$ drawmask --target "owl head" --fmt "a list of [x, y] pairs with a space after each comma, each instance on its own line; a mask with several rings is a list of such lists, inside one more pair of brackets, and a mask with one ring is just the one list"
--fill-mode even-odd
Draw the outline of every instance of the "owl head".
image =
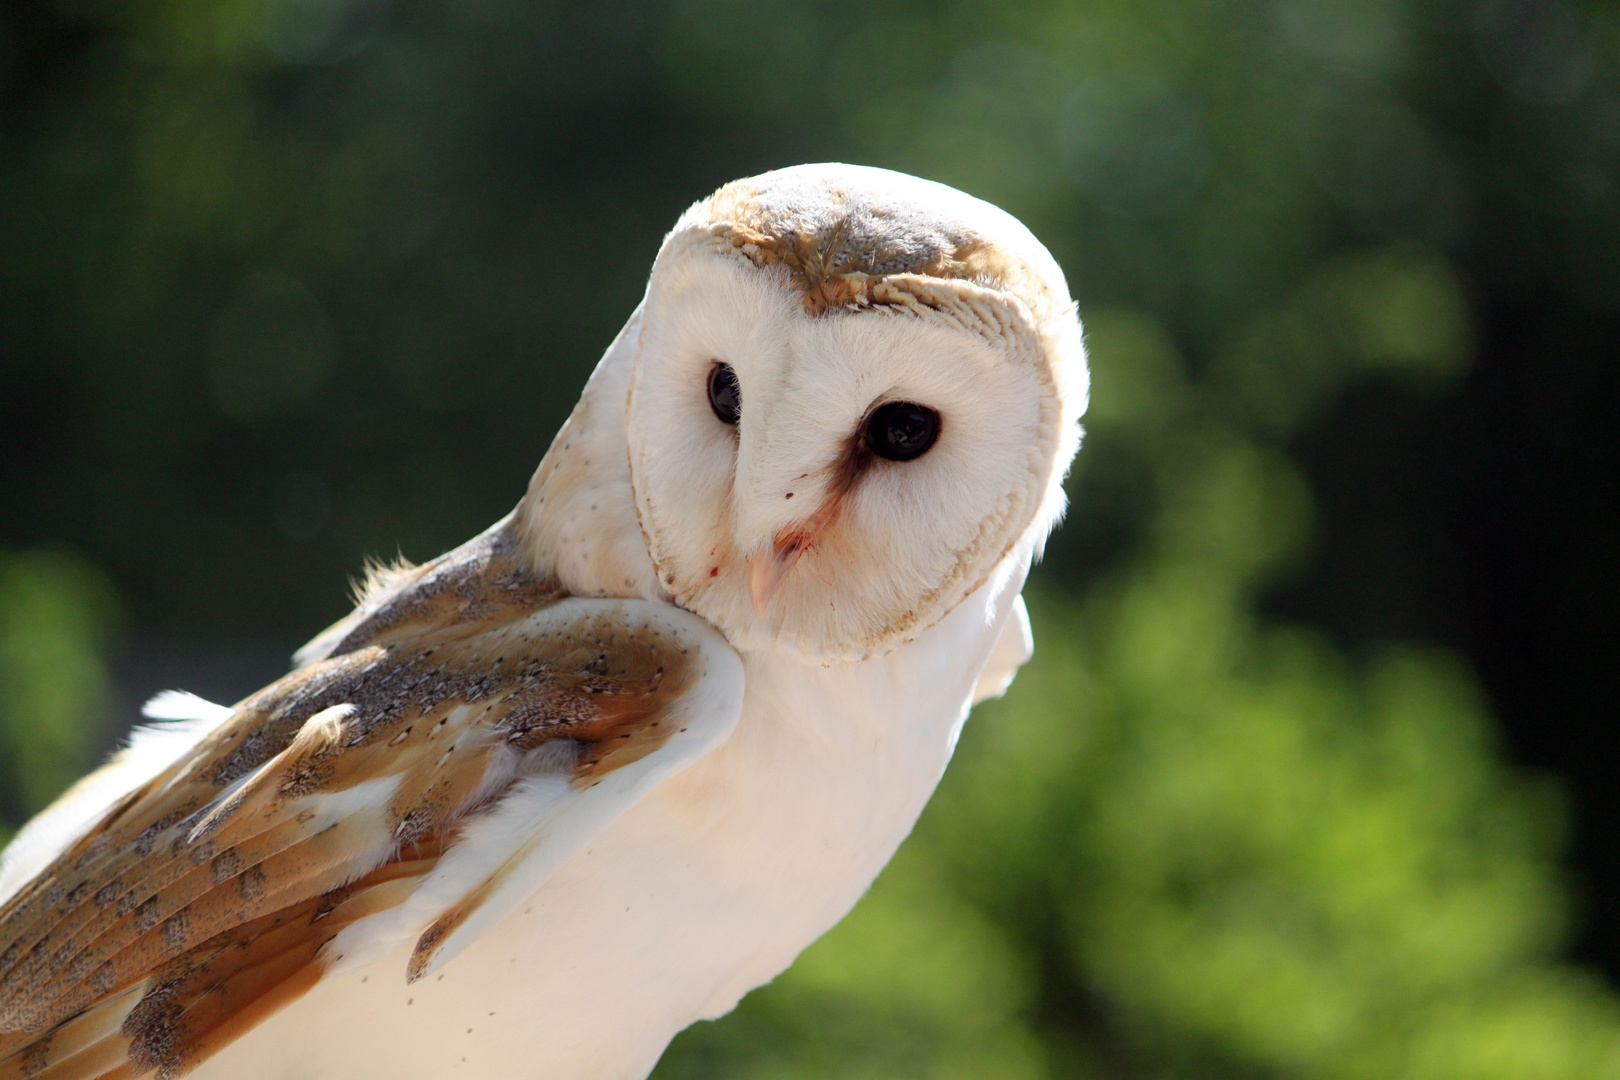
[[940, 620], [1026, 541], [1038, 547], [1063, 512], [1062, 476], [1078, 447], [1088, 379], [1079, 322], [1059, 265], [1022, 224], [997, 208], [946, 186], [885, 170], [844, 165], [803, 165], [731, 183], [687, 211], [668, 235], [653, 267], [635, 348], [627, 406], [630, 475], [638, 517], [659, 581], [678, 603], [713, 623], [740, 650], [786, 648], [821, 663], [858, 660], [894, 649]]

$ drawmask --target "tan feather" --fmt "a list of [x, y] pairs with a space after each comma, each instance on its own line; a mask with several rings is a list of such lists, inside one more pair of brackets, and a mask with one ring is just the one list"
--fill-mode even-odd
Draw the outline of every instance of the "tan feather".
[[[321, 951], [343, 927], [404, 902], [454, 840], [457, 823], [494, 805], [544, 746], [562, 745], [543, 765], [572, 767], [575, 785], [585, 786], [657, 749], [672, 732], [667, 709], [690, 682], [685, 648], [645, 626], [597, 615], [566, 624], [538, 617], [564, 597], [555, 586], [526, 572], [506, 531], [500, 528], [428, 565], [407, 571], [346, 622], [324, 657], [253, 696], [179, 761], [122, 802], [0, 910], [0, 1080], [182, 1073], [312, 985], [326, 968]], [[436, 924], [440, 939], [488, 897], [500, 875], [471, 892]]]

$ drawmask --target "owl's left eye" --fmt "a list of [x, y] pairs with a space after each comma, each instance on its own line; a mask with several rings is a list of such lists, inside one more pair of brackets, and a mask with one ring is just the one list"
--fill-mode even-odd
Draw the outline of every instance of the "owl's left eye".
[[731, 366], [723, 363], [716, 363], [712, 366], [708, 379], [708, 397], [711, 408], [718, 419], [729, 425], [736, 425], [740, 417], [741, 393], [738, 377]]

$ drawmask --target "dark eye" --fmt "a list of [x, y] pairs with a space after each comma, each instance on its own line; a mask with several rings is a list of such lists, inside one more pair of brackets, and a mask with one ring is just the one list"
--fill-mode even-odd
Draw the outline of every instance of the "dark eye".
[[868, 419], [865, 435], [866, 446], [877, 456], [893, 461], [910, 461], [923, 455], [936, 443], [940, 427], [939, 412], [924, 406], [907, 402], [891, 402], [876, 409]]
[[740, 386], [737, 375], [730, 365], [717, 362], [711, 369], [708, 380], [708, 395], [711, 408], [718, 419], [729, 425], [735, 425], [739, 422], [741, 401]]

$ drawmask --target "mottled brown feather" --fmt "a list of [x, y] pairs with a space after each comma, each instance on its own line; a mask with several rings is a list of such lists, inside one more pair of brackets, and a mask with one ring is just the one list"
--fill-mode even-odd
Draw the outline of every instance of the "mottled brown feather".
[[[109, 1074], [177, 1076], [313, 985], [323, 970], [321, 950], [343, 926], [403, 902], [455, 838], [457, 824], [492, 807], [549, 743], [544, 768], [570, 768], [579, 787], [656, 750], [669, 735], [668, 707], [690, 682], [685, 649], [650, 627], [605, 614], [563, 623], [532, 618], [565, 598], [559, 587], [530, 573], [503, 527], [423, 567], [401, 571], [335, 632], [318, 659], [253, 696], [179, 761], [123, 801], [0, 909], [0, 1080], [81, 1079]], [[492, 893], [499, 876], [472, 891], [435, 925], [438, 943]], [[345, 793], [354, 805], [334, 812]], [[360, 787], [381, 780], [392, 789]]]
[[1055, 295], [1043, 272], [1015, 252], [973, 229], [941, 218], [883, 192], [854, 185], [824, 186], [817, 181], [797, 179], [789, 172], [728, 183], [702, 204], [700, 220], [724, 246], [758, 265], [784, 268], [791, 283], [803, 294], [803, 310], [812, 316], [905, 302], [903, 296], [929, 304], [930, 290], [913, 288], [921, 282], [964, 281], [1006, 295], [1019, 295], [1042, 318], [1067, 301]]

